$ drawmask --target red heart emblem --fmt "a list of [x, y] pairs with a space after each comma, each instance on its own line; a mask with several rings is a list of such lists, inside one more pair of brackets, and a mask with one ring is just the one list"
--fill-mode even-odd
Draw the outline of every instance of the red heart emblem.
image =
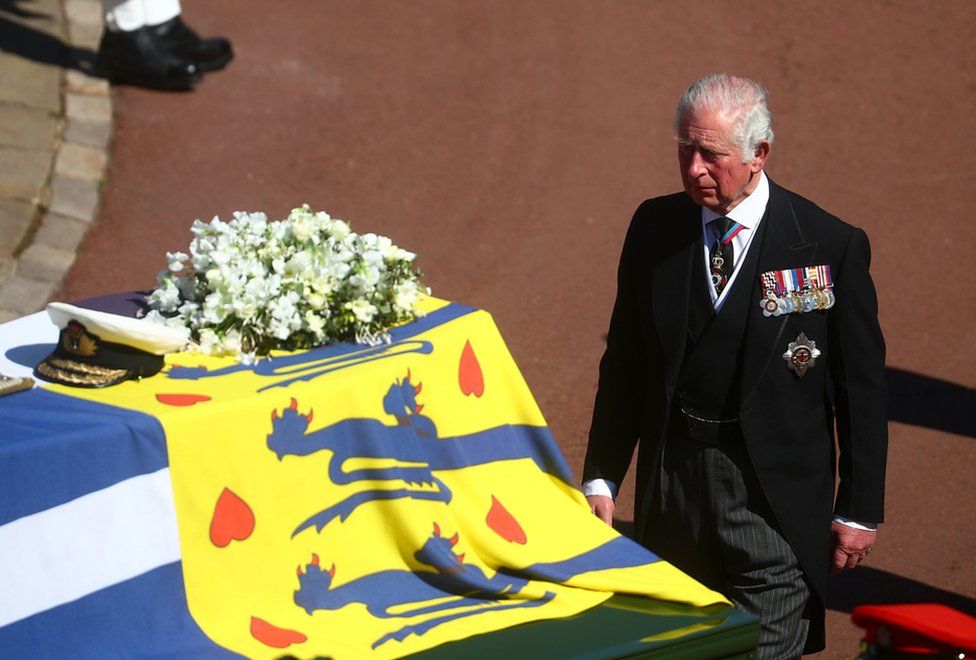
[[194, 404], [211, 400], [211, 396], [196, 394], [188, 394], [176, 393], [174, 394], [156, 394], [157, 400], [164, 404], [175, 406], [190, 406]]
[[226, 487], [216, 502], [210, 526], [210, 540], [217, 547], [226, 547], [233, 540], [243, 541], [249, 537], [255, 528], [255, 518], [252, 510], [246, 502]]
[[470, 341], [466, 341], [460, 359], [458, 377], [459, 385], [462, 392], [465, 396], [473, 395], [480, 398], [484, 392], [484, 379], [482, 370], [471, 345]]
[[494, 495], [492, 495], [492, 504], [486, 518], [487, 525], [501, 537], [507, 541], [521, 544], [525, 544], [527, 540], [526, 533], [519, 523]]
[[260, 618], [252, 616], [250, 626], [250, 633], [255, 639], [268, 646], [275, 648], [285, 648], [293, 644], [299, 644], [305, 642], [308, 637], [299, 631], [277, 627]]

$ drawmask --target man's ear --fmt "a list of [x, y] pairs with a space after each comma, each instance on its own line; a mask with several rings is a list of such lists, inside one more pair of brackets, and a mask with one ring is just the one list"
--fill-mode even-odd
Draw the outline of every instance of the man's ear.
[[768, 141], [762, 141], [756, 149], [754, 158], [750, 164], [751, 171], [755, 174], [762, 170], [769, 155], [771, 150], [771, 146]]

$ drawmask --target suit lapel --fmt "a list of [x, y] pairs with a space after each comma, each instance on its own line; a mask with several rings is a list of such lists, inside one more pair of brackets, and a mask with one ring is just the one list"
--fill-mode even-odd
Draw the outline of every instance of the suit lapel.
[[688, 334], [693, 343], [697, 343], [707, 327], [716, 320], [716, 314], [713, 302], [710, 295], [705, 261], [703, 257], [704, 253], [704, 235], [696, 247], [698, 257], [692, 257], [692, 262], [690, 280]]
[[[798, 218], [786, 191], [770, 181], [770, 198], [763, 222], [768, 223], [760, 248], [758, 274], [773, 270], [779, 270], [813, 263], [818, 243], [806, 241]], [[773, 358], [778, 356], [780, 341], [790, 315], [764, 318], [758, 305], [763, 293], [758, 276], [754, 279], [744, 340], [740, 408], [746, 411], [749, 407], [749, 399], [755, 390], [763, 373]]]
[[687, 203], [683, 205], [676, 220], [669, 224], [669, 230], [674, 231], [672, 240], [668, 242], [672, 251], [660, 261], [653, 271], [652, 299], [653, 315], [666, 360], [666, 384], [673, 387], [676, 382], [685, 349], [688, 327], [689, 303], [692, 269], [696, 257], [701, 260], [704, 248], [701, 226], [701, 209], [687, 197]]

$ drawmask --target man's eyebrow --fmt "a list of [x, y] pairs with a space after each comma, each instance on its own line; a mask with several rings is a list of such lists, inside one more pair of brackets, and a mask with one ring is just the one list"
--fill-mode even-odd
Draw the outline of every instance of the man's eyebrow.
[[728, 155], [730, 152], [716, 145], [699, 140], [694, 140], [687, 137], [675, 136], [675, 141], [681, 146], [695, 146], [703, 152], [713, 153], [717, 155]]

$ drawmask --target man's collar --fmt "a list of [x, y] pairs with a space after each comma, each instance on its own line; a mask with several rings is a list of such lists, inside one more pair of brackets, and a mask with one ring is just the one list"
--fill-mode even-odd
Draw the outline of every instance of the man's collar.
[[[757, 227], [765, 212], [769, 199], [770, 193], [769, 182], [764, 171], [760, 171], [760, 177], [756, 189], [742, 201], [725, 216], [751, 230]], [[703, 227], [716, 218], [722, 215], [702, 206], [702, 223]]]

